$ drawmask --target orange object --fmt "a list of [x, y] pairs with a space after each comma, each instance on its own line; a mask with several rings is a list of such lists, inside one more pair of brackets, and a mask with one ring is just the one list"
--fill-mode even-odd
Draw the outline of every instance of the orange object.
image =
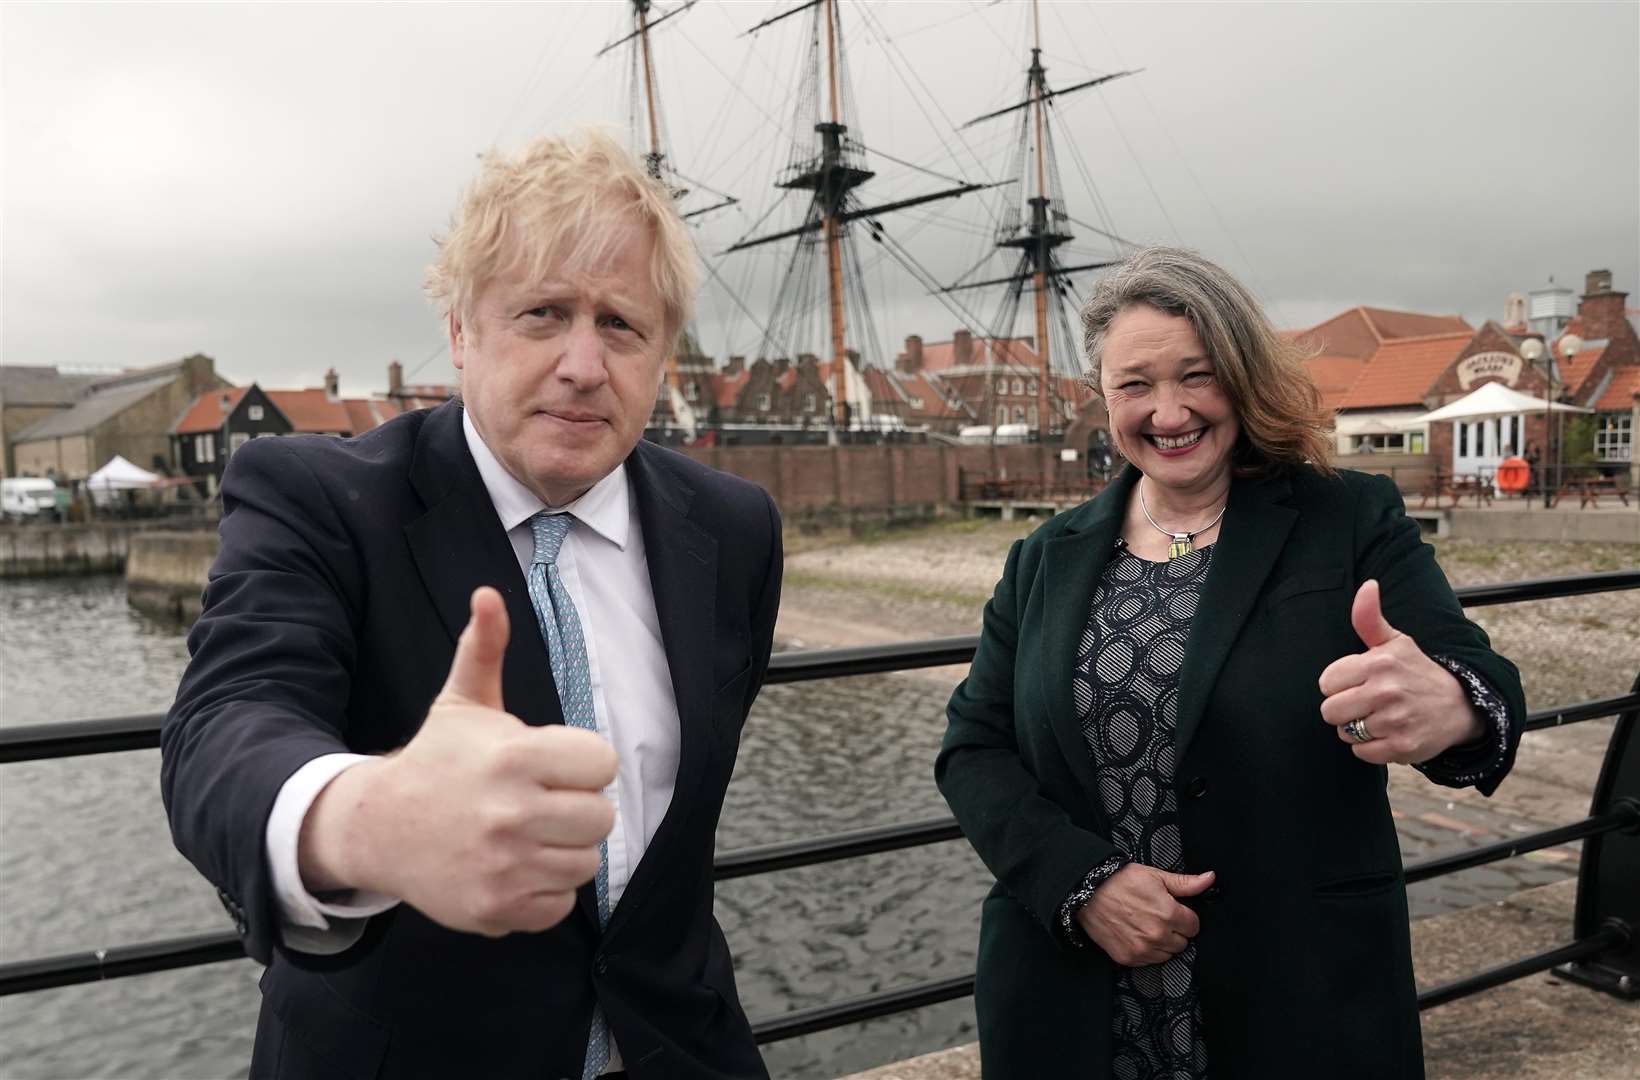
[[1501, 494], [1518, 494], [1525, 491], [1529, 483], [1530, 469], [1529, 464], [1523, 459], [1517, 456], [1504, 459], [1498, 466], [1496, 472], [1496, 487]]

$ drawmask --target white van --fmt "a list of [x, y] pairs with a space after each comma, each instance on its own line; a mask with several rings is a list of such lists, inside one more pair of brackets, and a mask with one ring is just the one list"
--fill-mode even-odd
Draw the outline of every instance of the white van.
[[0, 512], [7, 520], [37, 520], [42, 517], [56, 515], [56, 486], [50, 478], [6, 478], [0, 481]]

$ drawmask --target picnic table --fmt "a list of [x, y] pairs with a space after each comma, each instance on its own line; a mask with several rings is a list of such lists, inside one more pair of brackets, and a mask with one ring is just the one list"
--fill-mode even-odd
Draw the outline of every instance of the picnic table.
[[1490, 505], [1493, 500], [1493, 486], [1489, 478], [1478, 475], [1453, 476], [1436, 470], [1421, 490], [1420, 508], [1427, 508], [1430, 499], [1434, 498], [1437, 509], [1441, 508], [1441, 501], [1450, 496], [1454, 508], [1458, 506], [1464, 496], [1474, 497], [1477, 508], [1483, 504]]
[[1629, 504], [1627, 486], [1617, 475], [1574, 477], [1562, 484], [1553, 497], [1551, 506], [1557, 506], [1563, 497], [1573, 494], [1579, 495], [1579, 509], [1584, 509], [1591, 505], [1598, 506], [1600, 495], [1617, 496], [1625, 507]]

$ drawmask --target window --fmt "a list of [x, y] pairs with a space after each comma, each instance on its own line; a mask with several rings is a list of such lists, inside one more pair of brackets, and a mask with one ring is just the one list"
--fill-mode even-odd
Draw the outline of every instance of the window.
[[194, 437], [194, 457], [196, 462], [200, 464], [207, 464], [214, 463], [215, 458], [214, 445], [214, 434], [201, 434]]
[[1028, 409], [1027, 415], [1029, 424], [1033, 426], [1037, 425], [1039, 421], [1038, 407], [1032, 404]]
[[1469, 423], [1460, 422], [1455, 425], [1457, 429], [1458, 439], [1458, 457], [1467, 457], [1469, 454]]
[[247, 406], [247, 416], [249, 421], [261, 421], [264, 417], [264, 406], [257, 404]]
[[694, 402], [698, 400], [699, 394], [698, 386], [695, 382], [690, 382], [685, 385], [684, 396], [687, 402]]
[[996, 380], [996, 394], [1007, 394], [1007, 378], [999, 376]]
[[1012, 380], [1012, 391], [1014, 395], [1022, 395], [1024, 392], [1023, 380], [1017, 377]]
[[920, 397], [910, 397], [909, 403], [910, 408], [919, 412], [924, 409], [924, 399]]
[[1354, 452], [1359, 453], [1385, 452], [1390, 453], [1423, 453], [1423, 435], [1387, 434], [1369, 434], [1355, 437]]
[[1013, 417], [1015, 423], [1025, 423], [1025, 412], [1023, 406], [1017, 405], [1013, 407]]
[[1063, 404], [1063, 410], [1067, 419], [1075, 419], [1077, 412], [1076, 405], [1070, 401], [1065, 401]]
[[996, 425], [1000, 427], [1008, 422], [1008, 408], [1004, 405], [998, 405], [996, 412]]
[[249, 441], [251, 436], [247, 433], [237, 433], [230, 433], [228, 445], [228, 453], [229, 455], [241, 448]]
[[771, 398], [769, 393], [763, 393], [758, 396], [757, 403], [757, 407], [759, 411], [768, 411], [771, 407]]
[[1033, 395], [1037, 393], [1038, 387], [1037, 380], [1031, 378], [1027, 385], [1027, 392]]
[[1596, 455], [1603, 461], [1626, 462], [1633, 460], [1633, 413], [1602, 413], [1598, 418], [1594, 446]]
[[813, 393], [807, 393], [804, 399], [804, 413], [814, 413], [816, 410], [816, 395]]

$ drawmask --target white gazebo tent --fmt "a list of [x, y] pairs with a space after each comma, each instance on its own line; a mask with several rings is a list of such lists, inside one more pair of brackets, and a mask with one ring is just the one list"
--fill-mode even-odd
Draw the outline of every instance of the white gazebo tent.
[[86, 479], [86, 487], [96, 505], [106, 505], [114, 501], [118, 492], [150, 489], [164, 484], [166, 478], [135, 465], [119, 455], [115, 455], [110, 461]]
[[1590, 413], [1590, 409], [1554, 402], [1549, 402], [1512, 389], [1500, 383], [1493, 382], [1486, 384], [1466, 396], [1427, 413], [1398, 421], [1396, 427], [1409, 428], [1442, 421], [1473, 421], [1507, 416], [1541, 414], [1547, 411], [1566, 413]]

